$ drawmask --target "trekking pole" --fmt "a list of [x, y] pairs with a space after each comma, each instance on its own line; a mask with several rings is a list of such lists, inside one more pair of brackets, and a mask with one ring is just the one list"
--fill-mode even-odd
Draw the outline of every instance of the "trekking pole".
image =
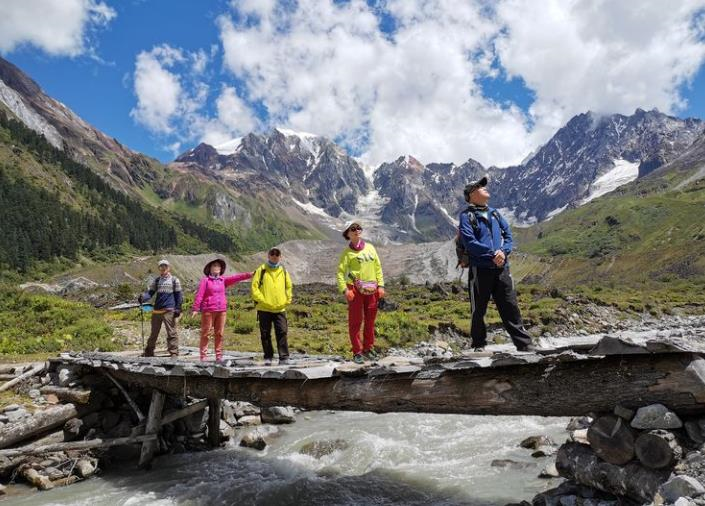
[[144, 351], [144, 312], [142, 304], [140, 304], [141, 325], [142, 350], [143, 349]]

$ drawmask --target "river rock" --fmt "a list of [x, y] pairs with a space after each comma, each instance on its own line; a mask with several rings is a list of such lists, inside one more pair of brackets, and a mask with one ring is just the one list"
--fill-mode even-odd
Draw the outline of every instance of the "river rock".
[[40, 396], [41, 398], [41, 392], [37, 389], [30, 389], [28, 392], [28, 396], [32, 399], [38, 399]]
[[689, 420], [684, 423], [685, 430], [688, 436], [691, 440], [699, 445], [705, 444], [705, 438], [702, 433], [700, 425], [697, 421], [693, 420]]
[[273, 407], [263, 408], [261, 414], [263, 424], [264, 423], [282, 424], [295, 422], [294, 410], [290, 407], [275, 406]]
[[58, 397], [54, 394], [48, 394], [44, 396], [46, 400], [47, 403], [50, 404], [55, 405], [59, 403], [59, 401]]
[[49, 490], [55, 487], [54, 486], [50, 479], [45, 475], [38, 472], [37, 470], [30, 467], [25, 467], [21, 472], [22, 476], [32, 485], [41, 490]]
[[660, 486], [658, 493], [667, 503], [674, 503], [679, 497], [689, 497], [693, 498], [705, 494], [705, 487], [697, 480], [690, 476], [684, 475], [680, 475], [672, 478]]
[[515, 469], [519, 470], [534, 467], [537, 465], [535, 463], [525, 462], [520, 462], [509, 459], [496, 459], [490, 462], [490, 466], [493, 467]]
[[535, 436], [531, 436], [521, 441], [519, 446], [523, 448], [529, 449], [536, 450], [543, 446], [552, 446], [555, 444], [548, 436], [540, 435]]
[[235, 410], [230, 402], [224, 401], [222, 404], [221, 417], [225, 422], [231, 426], [237, 426], [237, 418], [235, 414]]
[[560, 477], [554, 461], [544, 467], [538, 476], [540, 478], [556, 478]]
[[586, 416], [582, 416], [580, 417], [575, 417], [571, 418], [566, 428], [567, 431], [572, 431], [585, 429], [589, 428], [593, 421], [593, 418]]
[[646, 430], [659, 429], [672, 429], [681, 428], [683, 425], [679, 417], [662, 404], [653, 404], [651, 405], [642, 407], [638, 409], [636, 414], [630, 423], [633, 428]]
[[241, 426], [252, 426], [261, 425], [262, 421], [261, 417], [257, 415], [248, 415], [242, 417], [237, 420], [237, 424]]
[[588, 428], [585, 429], [575, 430], [570, 433], [570, 440], [581, 444], [588, 445], [590, 444], [587, 436]]
[[696, 506], [697, 504], [696, 502], [691, 500], [691, 499], [685, 497], [681, 497], [675, 501], [674, 506]]
[[81, 459], [76, 463], [75, 470], [78, 476], [82, 478], [86, 478], [90, 476], [95, 473], [96, 469], [95, 465], [91, 461], [87, 459]]
[[342, 439], [334, 439], [336, 440], [319, 441], [315, 441], [307, 443], [300, 448], [299, 453], [311, 456], [317, 459], [335, 452], [339, 450], [344, 450], [349, 447], [349, 443]]
[[261, 411], [260, 408], [248, 402], [240, 401], [236, 401], [230, 404], [233, 408], [235, 415], [238, 419], [244, 416], [260, 415]]
[[252, 448], [258, 450], [262, 450], [266, 447], [266, 443], [264, 439], [261, 434], [256, 431], [252, 431], [244, 434], [240, 442], [240, 446], [245, 447]]
[[7, 413], [18, 410], [22, 407], [18, 404], [8, 404], [3, 410], [4, 413]]
[[537, 447], [536, 451], [532, 452], [531, 456], [534, 458], [538, 458], [547, 457], [553, 455], [557, 452], [556, 448], [552, 446], [542, 446], [538, 448]]
[[2, 484], [0, 484], [0, 495], [2, 495], [6, 494], [6, 486]]

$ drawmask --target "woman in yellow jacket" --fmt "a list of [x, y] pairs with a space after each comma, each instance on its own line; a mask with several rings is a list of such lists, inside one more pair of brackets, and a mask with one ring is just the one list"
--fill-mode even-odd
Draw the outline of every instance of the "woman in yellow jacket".
[[271, 248], [268, 254], [268, 261], [260, 266], [254, 273], [252, 278], [251, 295], [256, 304], [258, 318], [265, 363], [270, 365], [274, 354], [271, 338], [272, 324], [274, 327], [280, 364], [288, 363], [289, 355], [287, 338], [288, 328], [286, 313], [286, 307], [292, 303], [293, 286], [289, 274], [281, 264], [281, 251], [277, 248]]
[[[377, 356], [373, 349], [375, 334], [374, 326], [377, 313], [377, 307], [378, 299], [385, 297], [384, 281], [380, 259], [374, 247], [362, 240], [362, 228], [359, 223], [353, 222], [348, 225], [343, 233], [343, 237], [350, 241], [347, 248], [341, 253], [337, 273], [337, 283], [339, 291], [344, 294], [348, 302], [348, 316], [349, 334], [355, 363], [363, 363], [365, 358], [373, 361]], [[363, 341], [361, 345], [360, 330], [364, 319]]]

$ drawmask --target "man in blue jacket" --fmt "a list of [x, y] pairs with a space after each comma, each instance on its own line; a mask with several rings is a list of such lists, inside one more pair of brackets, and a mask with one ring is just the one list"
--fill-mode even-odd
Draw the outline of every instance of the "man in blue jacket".
[[519, 351], [532, 351], [531, 337], [524, 328], [509, 268], [508, 258], [512, 251], [512, 236], [508, 222], [493, 208], [487, 206], [491, 195], [487, 189], [487, 177], [483, 177], [479, 180], [468, 184], [464, 190], [465, 200], [470, 204], [460, 215], [459, 231], [462, 243], [470, 258], [469, 277], [468, 283], [471, 300], [471, 332], [472, 344], [476, 351], [482, 350], [486, 345], [487, 332], [484, 318], [490, 297], [494, 299], [505, 328]]

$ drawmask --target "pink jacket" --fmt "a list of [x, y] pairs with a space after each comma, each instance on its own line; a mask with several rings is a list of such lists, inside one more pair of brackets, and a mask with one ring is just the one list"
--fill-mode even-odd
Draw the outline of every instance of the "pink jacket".
[[238, 282], [252, 278], [252, 273], [237, 273], [232, 275], [221, 277], [216, 277], [208, 276], [201, 279], [198, 287], [193, 306], [193, 311], [200, 312], [218, 312], [227, 310], [226, 288]]

